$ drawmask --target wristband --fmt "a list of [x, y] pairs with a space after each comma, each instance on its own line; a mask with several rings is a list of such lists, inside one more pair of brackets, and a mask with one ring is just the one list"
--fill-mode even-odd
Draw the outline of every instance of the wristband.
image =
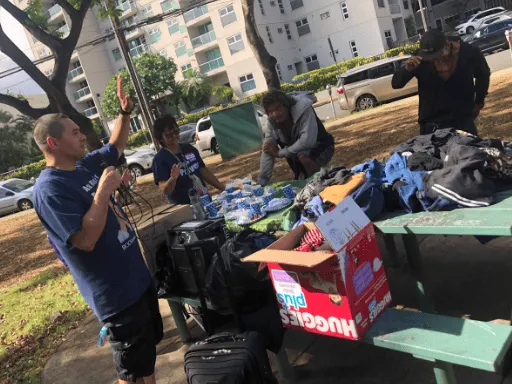
[[119, 112], [120, 114], [124, 116], [128, 116], [131, 115], [131, 114], [133, 110], [133, 108], [129, 111], [125, 111], [121, 108], [120, 107]]

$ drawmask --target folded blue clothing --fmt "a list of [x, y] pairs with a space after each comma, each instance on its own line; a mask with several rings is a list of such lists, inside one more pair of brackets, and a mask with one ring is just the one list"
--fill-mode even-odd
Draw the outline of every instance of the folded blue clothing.
[[320, 196], [316, 196], [313, 198], [305, 205], [304, 210], [307, 212], [308, 216], [316, 217], [317, 218], [323, 215], [324, 213], [323, 204], [322, 200]]
[[352, 168], [352, 173], [358, 173], [365, 172], [366, 179], [385, 181], [386, 177], [384, 165], [375, 159], [362, 163]]

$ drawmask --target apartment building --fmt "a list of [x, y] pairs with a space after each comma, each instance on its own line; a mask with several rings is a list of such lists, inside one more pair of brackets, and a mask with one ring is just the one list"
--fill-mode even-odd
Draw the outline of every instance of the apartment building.
[[328, 40], [330, 38], [337, 61], [341, 62], [359, 56], [366, 57], [382, 53], [395, 41], [403, 41], [408, 38], [404, 19], [413, 14], [410, 0], [342, 0], [338, 1], [324, 0], [256, 0], [256, 18], [259, 32], [271, 54], [276, 57], [278, 73], [283, 81], [288, 82], [296, 75], [335, 63]]
[[[327, 38], [330, 37], [338, 61], [360, 56], [368, 56], [384, 52], [392, 41], [407, 39], [404, 20], [412, 11], [408, 0], [347, 0], [334, 2], [325, 0], [255, 0], [258, 29], [269, 50], [278, 60], [277, 68], [282, 81], [290, 81], [296, 75], [334, 63]], [[154, 24], [137, 28], [125, 33], [131, 56], [135, 57], [145, 52], [157, 53], [172, 59], [178, 67], [177, 80], [183, 80], [185, 71], [193, 69], [210, 78], [214, 84], [225, 84], [232, 88], [237, 98], [243, 98], [266, 90], [266, 84], [261, 70], [248, 43], [240, 0], [218, 0], [212, 3], [191, 9], [181, 15], [163, 20]], [[112, 38], [104, 42], [75, 50], [69, 67], [67, 93], [75, 108], [90, 118], [105, 121], [100, 105], [106, 83], [113, 75], [126, 66], [116, 39]], [[188, 10], [195, 0], [116, 0], [121, 13], [119, 18], [122, 26], [130, 26], [151, 16], [181, 8]], [[87, 13], [79, 41], [79, 45], [112, 31], [111, 20], [99, 18], [97, 9], [92, 9]], [[59, 5], [47, 1], [43, 4], [50, 28], [61, 32], [63, 36], [69, 33], [70, 19]], [[26, 32], [36, 59], [42, 58], [51, 54], [50, 50]], [[53, 59], [39, 66], [48, 77], [53, 69]], [[134, 118], [131, 125], [134, 132], [142, 127], [140, 119]], [[27, 6], [27, 0], [17, 0], [21, 9]]]

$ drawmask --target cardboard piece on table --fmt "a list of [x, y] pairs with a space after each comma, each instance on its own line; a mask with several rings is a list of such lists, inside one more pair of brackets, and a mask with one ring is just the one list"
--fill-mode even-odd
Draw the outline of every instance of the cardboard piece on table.
[[328, 201], [334, 204], [337, 204], [341, 202], [361, 185], [365, 182], [365, 173], [358, 173], [358, 174], [351, 176], [347, 182], [343, 184], [339, 185], [334, 185], [326, 187], [319, 195], [324, 201]]

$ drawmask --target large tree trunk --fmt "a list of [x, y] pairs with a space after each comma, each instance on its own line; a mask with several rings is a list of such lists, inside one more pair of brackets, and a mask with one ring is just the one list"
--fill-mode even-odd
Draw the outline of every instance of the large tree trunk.
[[0, 102], [12, 106], [21, 113], [35, 119], [49, 113], [63, 113], [70, 117], [80, 128], [82, 132], [87, 138], [87, 145], [90, 151], [99, 148], [103, 145], [94, 131], [91, 120], [84, 116], [73, 107], [66, 94], [65, 90], [71, 55], [77, 44], [85, 16], [91, 4], [91, 0], [81, 0], [80, 9], [76, 9], [68, 2], [64, 0], [55, 0], [69, 15], [72, 22], [69, 35], [65, 38], [61, 39], [51, 35], [33, 23], [26, 13], [9, 1], [0, 1], [1, 6], [13, 17], [19, 22], [34, 36], [51, 50], [55, 58], [55, 63], [51, 78], [47, 78], [27, 56], [9, 39], [0, 26], [0, 51], [10, 58], [33, 80], [43, 89], [49, 100], [49, 105], [44, 108], [32, 108], [28, 102], [6, 94], [0, 94]]
[[269, 89], [280, 89], [280, 82], [276, 68], [277, 60], [270, 54], [266, 48], [263, 40], [258, 32], [256, 24], [254, 6], [254, 0], [241, 0], [245, 22], [247, 38], [255, 56], [261, 68]]

